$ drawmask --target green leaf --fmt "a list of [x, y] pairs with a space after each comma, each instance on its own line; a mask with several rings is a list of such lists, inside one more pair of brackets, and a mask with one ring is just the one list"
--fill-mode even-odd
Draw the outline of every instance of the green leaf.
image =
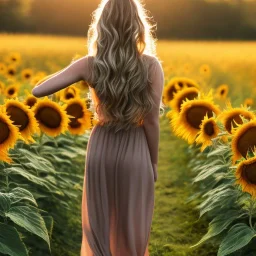
[[204, 180], [205, 179], [214, 173], [221, 170], [227, 166], [224, 165], [216, 165], [210, 168], [207, 168], [202, 171], [192, 180], [193, 182], [193, 183]]
[[56, 186], [51, 185], [48, 177], [46, 178], [41, 178], [29, 173], [25, 170], [21, 168], [17, 167], [13, 168], [14, 167], [6, 168], [7, 171], [8, 169], [9, 174], [17, 174], [22, 176], [32, 182], [39, 185], [44, 186], [50, 190], [50, 191], [56, 189]]
[[39, 212], [37, 208], [30, 206], [14, 206], [10, 208], [10, 209], [6, 214], [6, 216], [10, 218], [13, 222], [45, 240], [48, 244], [48, 245], [50, 249], [50, 243], [48, 234], [46, 226], [44, 220]]
[[42, 216], [45, 222], [47, 230], [48, 230], [49, 237], [53, 236], [52, 235], [52, 233], [54, 222], [53, 217], [51, 216]]
[[219, 248], [217, 256], [224, 256], [234, 252], [242, 248], [247, 245], [256, 234], [255, 230], [250, 228], [247, 224], [243, 223], [239, 223], [231, 227], [231, 228], [227, 234], [227, 235], [222, 241]]
[[203, 236], [199, 242], [194, 245], [189, 248], [191, 248], [195, 247], [201, 244], [210, 238], [219, 234], [230, 225], [233, 221], [239, 217], [239, 211], [235, 210], [230, 210], [230, 211], [217, 215], [209, 224], [208, 232]]
[[36, 206], [38, 206], [36, 201], [33, 195], [27, 190], [23, 188], [17, 187], [13, 189], [12, 190], [9, 194], [10, 200], [11, 200], [11, 204], [14, 204], [22, 200], [26, 200], [32, 203]]
[[218, 209], [224, 206], [229, 202], [232, 200], [235, 200], [236, 196], [236, 192], [234, 189], [226, 188], [228, 189], [223, 189], [223, 190], [217, 193], [216, 193], [209, 197], [203, 202], [197, 208], [201, 209], [200, 213], [200, 217], [202, 217], [205, 213], [214, 209], [214, 208], [218, 208]]
[[4, 224], [5, 223], [0, 223], [0, 231], [1, 229], [0, 236], [0, 251], [2, 254], [6, 254], [12, 256], [28, 256], [28, 252], [26, 248], [24, 243], [22, 241], [16, 228], [12, 226]]
[[0, 192], [0, 210], [1, 208], [4, 212], [8, 211], [11, 205], [11, 201], [8, 195], [8, 194]]

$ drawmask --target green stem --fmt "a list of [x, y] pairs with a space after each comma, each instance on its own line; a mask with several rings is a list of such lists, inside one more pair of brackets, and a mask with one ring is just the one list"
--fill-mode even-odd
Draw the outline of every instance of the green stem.
[[251, 199], [250, 198], [250, 202], [249, 217], [249, 223], [251, 228], [253, 229], [252, 220], [252, 216], [254, 208], [254, 204], [255, 202]]
[[9, 177], [7, 173], [6, 178], [6, 189], [8, 193], [9, 191]]

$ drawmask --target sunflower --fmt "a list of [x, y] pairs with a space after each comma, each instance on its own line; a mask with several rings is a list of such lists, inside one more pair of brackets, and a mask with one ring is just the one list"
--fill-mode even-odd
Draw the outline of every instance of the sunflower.
[[255, 101], [251, 98], [246, 98], [244, 101], [244, 105], [245, 107], [249, 107], [253, 106], [254, 102]]
[[24, 69], [21, 71], [21, 76], [23, 80], [30, 80], [33, 75], [33, 70], [28, 68]]
[[8, 151], [1, 151], [0, 149], [0, 161], [6, 162], [10, 164], [14, 162], [13, 161], [8, 155]]
[[16, 66], [11, 64], [12, 65], [8, 65], [6, 71], [6, 76], [9, 78], [14, 78], [17, 72], [16, 70]]
[[37, 103], [38, 99], [38, 98], [31, 94], [29, 94], [26, 98], [23, 103], [26, 105], [30, 108], [31, 108]]
[[39, 83], [38, 82], [42, 79], [41, 76], [33, 76], [30, 81], [31, 85], [35, 85]]
[[174, 111], [179, 112], [180, 112], [182, 103], [186, 99], [192, 100], [198, 97], [199, 93], [199, 89], [198, 89], [195, 87], [189, 87], [191, 88], [186, 88], [182, 90], [181, 90], [174, 94], [174, 99], [170, 102], [170, 106]]
[[204, 64], [200, 66], [199, 71], [201, 75], [205, 77], [209, 77], [211, 74], [211, 70], [209, 65], [205, 64]]
[[12, 85], [7, 86], [4, 91], [4, 95], [8, 98], [13, 98], [18, 96], [19, 88], [20, 87], [16, 84], [12, 84]]
[[241, 118], [244, 118], [248, 120], [255, 118], [255, 116], [252, 112], [248, 111], [245, 107], [241, 106], [240, 108], [233, 108], [230, 101], [227, 101], [226, 104], [226, 108], [218, 117], [218, 118], [223, 124], [228, 133], [232, 134], [233, 130], [233, 128], [236, 128], [239, 124], [243, 124], [243, 119]]
[[6, 64], [5, 64], [1, 62], [0, 63], [0, 74], [4, 75], [5, 74], [7, 73], [7, 68]]
[[61, 91], [60, 99], [65, 102], [69, 101], [69, 100], [80, 96], [80, 90], [76, 87], [71, 85], [71, 86], [68, 87], [62, 90]]
[[255, 200], [256, 196], [256, 157], [254, 153], [254, 157], [252, 157], [246, 160], [241, 161], [238, 165], [235, 173], [236, 179], [235, 184], [241, 185], [242, 191], [250, 193]]
[[32, 108], [34, 112], [35, 116], [39, 123], [41, 130], [42, 131], [49, 135], [54, 137], [59, 135], [64, 132], [68, 129], [69, 117], [63, 107], [57, 103], [52, 101], [46, 96], [43, 99], [38, 101]]
[[1, 111], [0, 114], [0, 131], [1, 129], [0, 138], [0, 154], [5, 155], [6, 151], [10, 148], [14, 148], [15, 145], [17, 140], [19, 139], [20, 133], [18, 127], [16, 127], [13, 123], [13, 122], [4, 111]]
[[217, 98], [224, 99], [226, 99], [227, 95], [229, 91], [229, 86], [227, 84], [223, 84], [219, 86], [216, 90], [216, 94]]
[[180, 90], [189, 87], [194, 87], [199, 88], [199, 86], [194, 80], [184, 77], [175, 77], [171, 79], [164, 88], [163, 94], [163, 98], [164, 104], [168, 105], [169, 102], [173, 100], [174, 96], [174, 94], [178, 92]]
[[212, 96], [212, 89], [208, 95], [200, 94], [199, 98], [192, 100], [186, 99], [182, 104], [180, 113], [173, 117], [170, 123], [173, 131], [176, 135], [186, 140], [189, 144], [193, 143], [200, 129], [200, 125], [206, 114], [210, 117], [216, 116], [220, 114], [220, 110], [218, 106], [213, 103]]
[[21, 62], [21, 54], [17, 52], [11, 52], [6, 56], [5, 57], [5, 61], [8, 63], [17, 64]]
[[233, 156], [232, 160], [234, 164], [238, 159], [242, 157], [247, 158], [248, 153], [253, 151], [253, 149], [256, 145], [256, 120], [255, 118], [246, 123], [242, 124], [237, 127], [232, 139], [231, 147], [232, 147]]
[[198, 136], [195, 141], [196, 141], [196, 144], [202, 144], [201, 151], [201, 152], [208, 146], [212, 145], [212, 139], [217, 137], [217, 136], [220, 131], [220, 130], [216, 122], [216, 120], [214, 117], [208, 118], [208, 117], [207, 113], [200, 125], [200, 130], [198, 134]]
[[64, 109], [70, 117], [70, 120], [68, 128], [71, 134], [75, 134], [78, 135], [83, 134], [86, 130], [90, 128], [91, 124], [91, 123], [90, 119], [92, 115], [90, 111], [87, 110], [86, 104], [82, 99], [78, 98], [73, 98], [68, 101], [68, 102], [64, 107]]
[[26, 105], [18, 101], [17, 97], [16, 99], [5, 99], [4, 110], [5, 112], [10, 118], [13, 122], [14, 125], [18, 126], [21, 136], [20, 138], [24, 141], [29, 144], [30, 142], [35, 143], [35, 141], [32, 137], [32, 134], [37, 133], [39, 134], [40, 132], [38, 123], [34, 115], [34, 112]]

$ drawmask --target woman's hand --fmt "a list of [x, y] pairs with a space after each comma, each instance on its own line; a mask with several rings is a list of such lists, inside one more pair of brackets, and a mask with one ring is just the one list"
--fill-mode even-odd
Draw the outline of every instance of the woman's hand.
[[153, 164], [154, 180], [154, 182], [156, 182], [158, 178], [157, 164]]

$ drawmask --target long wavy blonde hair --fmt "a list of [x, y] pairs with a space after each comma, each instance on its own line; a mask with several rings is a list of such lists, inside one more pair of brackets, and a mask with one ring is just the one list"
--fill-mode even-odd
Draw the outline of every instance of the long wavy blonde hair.
[[[107, 129], [114, 128], [115, 132], [123, 129], [127, 130], [132, 127], [141, 125], [145, 116], [152, 108], [154, 103], [151, 94], [151, 88], [148, 84], [148, 63], [144, 57], [143, 53], [149, 55], [154, 56], [160, 61], [156, 55], [156, 40], [153, 36], [154, 29], [156, 25], [150, 23], [150, 19], [141, 0], [102, 0], [98, 7], [93, 13], [87, 36], [88, 40], [88, 55], [94, 56], [93, 63], [91, 85], [100, 101], [96, 108], [100, 108], [102, 115], [111, 121], [103, 122]], [[160, 108], [164, 111], [163, 102], [161, 102]]]

